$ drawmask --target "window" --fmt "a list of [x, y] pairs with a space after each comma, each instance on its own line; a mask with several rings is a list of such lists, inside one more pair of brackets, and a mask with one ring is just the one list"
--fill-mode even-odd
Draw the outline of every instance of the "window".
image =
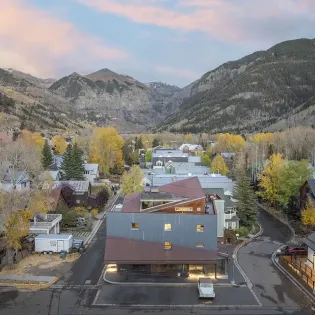
[[131, 224], [131, 228], [135, 230], [138, 230], [139, 224], [134, 222]]
[[164, 242], [164, 249], [166, 250], [170, 250], [172, 247], [172, 243], [170, 242]]
[[171, 231], [172, 229], [172, 224], [166, 223], [168, 224], [164, 224], [164, 230], [167, 231]]
[[197, 211], [200, 212], [201, 210], [200, 206], [199, 208], [198, 206]]
[[204, 246], [204, 244], [202, 243], [196, 243], [196, 247], [203, 248]]
[[199, 223], [196, 227], [197, 232], [204, 232], [204, 225], [199, 225]]
[[76, 203], [79, 204], [80, 204], [80, 200], [76, 200]]

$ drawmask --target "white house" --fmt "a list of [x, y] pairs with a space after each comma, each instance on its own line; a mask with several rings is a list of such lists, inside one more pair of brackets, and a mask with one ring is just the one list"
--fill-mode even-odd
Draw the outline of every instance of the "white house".
[[203, 151], [203, 147], [201, 145], [195, 144], [183, 144], [179, 147], [178, 151], [179, 150], [186, 152], [199, 152]]
[[62, 219], [62, 214], [48, 214], [44, 215], [38, 215], [33, 218], [32, 222], [30, 222], [30, 233], [39, 234], [59, 234], [60, 232], [60, 223]]
[[85, 179], [91, 183], [92, 184], [98, 177], [99, 179], [99, 168], [98, 164], [91, 164], [87, 163], [85, 164], [84, 165], [84, 175]]
[[9, 169], [7, 173], [1, 181], [0, 184], [0, 189], [7, 191], [18, 190], [16, 191], [29, 190], [31, 187], [31, 182], [28, 175], [24, 172], [18, 171], [13, 171]]

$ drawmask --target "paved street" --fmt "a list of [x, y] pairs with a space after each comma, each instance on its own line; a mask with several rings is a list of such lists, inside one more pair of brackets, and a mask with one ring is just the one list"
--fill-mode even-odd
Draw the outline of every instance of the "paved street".
[[198, 297], [197, 285], [186, 287], [171, 287], [167, 286], [163, 287], [153, 286], [124, 286], [108, 285], [103, 287], [96, 299], [95, 304], [110, 304], [133, 305], [195, 305], [199, 304], [218, 305], [259, 305], [247, 287], [231, 288], [233, 287], [215, 287], [216, 298], [213, 301], [205, 299], [203, 300]]
[[271, 260], [272, 253], [281, 245], [278, 244], [287, 242], [291, 238], [291, 233], [288, 227], [263, 210], [260, 210], [259, 219], [264, 231], [260, 238], [248, 244], [240, 249], [238, 255], [238, 259], [239, 263], [252, 283], [254, 291], [264, 307], [277, 307], [288, 310], [300, 309], [305, 307], [307, 308], [311, 305], [306, 298], [273, 264]]

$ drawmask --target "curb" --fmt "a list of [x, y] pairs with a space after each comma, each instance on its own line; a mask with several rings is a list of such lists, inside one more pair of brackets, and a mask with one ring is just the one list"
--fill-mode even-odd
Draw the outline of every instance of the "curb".
[[[143, 286], [176, 286], [180, 287], [187, 286], [196, 286], [197, 283], [160, 283], [140, 282], [117, 282], [106, 279], [106, 275], [107, 271], [106, 268], [103, 275], [103, 280], [107, 283], [114, 285], [134, 286], [142, 285]], [[221, 283], [215, 284], [214, 282], [214, 286], [217, 287], [246, 287], [246, 285], [238, 285], [229, 283], [225, 283], [219, 284]], [[107, 267], [106, 265], [105, 268]]]
[[271, 259], [273, 263], [286, 277], [290, 279], [293, 284], [303, 293], [312, 301], [315, 302], [315, 296], [314, 296], [304, 288], [304, 286], [288, 272], [277, 262], [276, 258], [278, 250], [281, 250], [282, 247], [284, 247], [284, 245], [282, 245], [273, 253]]
[[287, 226], [290, 230], [292, 234], [291, 238], [287, 241], [289, 242], [292, 241], [292, 240], [295, 236], [295, 232], [291, 225], [289, 223], [282, 219], [277, 216], [270, 211], [262, 205], [259, 203], [256, 204], [260, 207], [258, 208], [260, 208], [267, 212], [282, 223]]
[[53, 284], [57, 282], [58, 278], [57, 277], [53, 277], [55, 278], [49, 282], [45, 283], [30, 283], [12, 282], [4, 282], [0, 283], [0, 287], [15, 287], [18, 289], [26, 289], [34, 291], [47, 288], [51, 286]]
[[246, 244], [250, 242], [254, 239], [258, 237], [263, 233], [263, 229], [261, 225], [261, 224], [258, 223], [258, 224], [260, 228], [259, 232], [257, 233], [249, 239], [244, 241], [234, 248], [233, 253], [233, 254], [235, 257], [234, 261], [235, 265], [244, 278], [246, 283], [249, 288], [252, 288], [253, 286], [250, 280], [245, 273], [239, 264], [237, 256], [239, 249], [246, 245]]
[[[83, 244], [88, 246], [91, 241], [94, 237], [98, 230], [100, 226], [103, 222], [106, 217], [107, 211], [105, 210], [102, 217], [94, 228], [91, 232], [90, 234], [84, 242], [85, 243]], [[111, 205], [107, 208], [111, 209], [113, 205], [116, 201], [120, 195], [118, 193], [116, 197], [112, 202]]]

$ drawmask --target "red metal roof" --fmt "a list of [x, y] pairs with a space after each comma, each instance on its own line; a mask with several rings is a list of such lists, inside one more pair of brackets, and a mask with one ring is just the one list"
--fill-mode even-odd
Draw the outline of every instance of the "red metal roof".
[[164, 250], [164, 243], [153, 242], [116, 237], [108, 237], [106, 241], [105, 254], [105, 263], [132, 264], [206, 264], [216, 262], [217, 258], [217, 254], [216, 250], [210, 250], [202, 248], [197, 248], [174, 245], [172, 243], [172, 249], [168, 250]]
[[[205, 198], [205, 195], [199, 181], [198, 177], [192, 177], [182, 180], [178, 181], [165, 185], [158, 187], [160, 192], [165, 192], [176, 196], [188, 198], [193, 199]], [[134, 213], [135, 212], [140, 212], [141, 203], [140, 198], [141, 200], [141, 191], [136, 193], [125, 196], [122, 212]]]

